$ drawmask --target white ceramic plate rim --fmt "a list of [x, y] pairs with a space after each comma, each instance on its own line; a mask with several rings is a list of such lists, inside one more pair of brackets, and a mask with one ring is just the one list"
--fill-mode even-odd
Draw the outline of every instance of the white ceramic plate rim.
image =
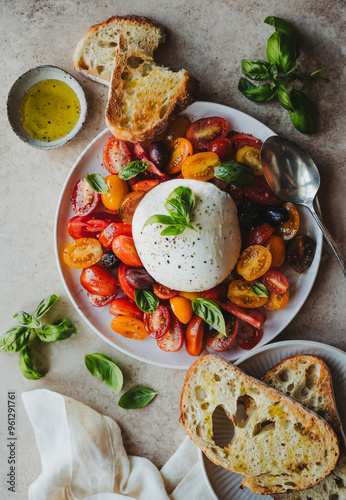
[[[346, 353], [342, 350], [326, 344], [312, 341], [291, 341], [283, 341], [267, 345], [256, 349], [238, 359], [234, 364], [241, 367], [246, 362], [256, 357], [265, 358], [270, 352], [283, 350], [280, 356], [281, 360], [296, 354], [312, 354], [323, 358], [323, 354], [329, 354], [336, 359], [338, 357], [344, 357], [346, 366]], [[228, 490], [223, 497], [218, 496], [213, 487], [213, 482], [212, 473], [208, 473], [209, 468], [214, 466], [204, 454], [201, 450], [198, 450], [201, 465], [204, 477], [210, 493], [215, 500], [224, 500], [233, 494], [238, 493], [239, 495], [239, 490], [233, 492]], [[271, 499], [271, 496], [263, 496], [252, 494], [249, 490], [245, 489], [243, 494], [254, 498]], [[343, 426], [346, 428], [346, 421], [344, 416]], [[231, 472], [225, 470], [225, 475], [232, 474]], [[337, 386], [334, 379], [334, 392]], [[248, 369], [247, 374], [252, 375]], [[346, 368], [345, 370], [345, 381], [346, 379]]]
[[[106, 129], [97, 136], [86, 148], [81, 154], [73, 166], [63, 186], [57, 208], [55, 220], [54, 240], [55, 254], [60, 276], [71, 301], [85, 322], [102, 338], [114, 347], [128, 355], [136, 359], [158, 366], [179, 369], [188, 369], [195, 359], [187, 354], [184, 346], [178, 353], [169, 353], [160, 350], [152, 339], [146, 339], [142, 341], [135, 341], [121, 337], [115, 338], [114, 332], [110, 332], [110, 327], [102, 325], [103, 332], [95, 326], [94, 321], [89, 319], [82, 309], [80, 290], [76, 290], [72, 293], [65, 278], [65, 273], [80, 273], [80, 270], [66, 270], [66, 266], [60, 259], [62, 233], [66, 236], [67, 219], [75, 215], [70, 209], [70, 215], [61, 226], [62, 213], [68, 210], [62, 205], [68, 189], [72, 193], [71, 183], [76, 182], [73, 178], [83, 162], [92, 159], [93, 152], [97, 150], [99, 142], [111, 136], [110, 132]], [[322, 234], [307, 209], [301, 209], [305, 211], [305, 217], [316, 241], [316, 251], [314, 260], [307, 272], [299, 276], [291, 270], [287, 270], [295, 275], [295, 280], [303, 280], [304, 286], [296, 286], [298, 296], [296, 301], [292, 300], [285, 310], [275, 312], [267, 321], [264, 327], [264, 336], [258, 346], [264, 345], [272, 340], [292, 321], [304, 303], [310, 292], [316, 277], [320, 260], [322, 248]], [[276, 133], [257, 120], [238, 110], [219, 104], [208, 102], [197, 102], [187, 108], [184, 113], [193, 119], [210, 116], [224, 116], [238, 132], [250, 133], [263, 140]], [[221, 354], [230, 361], [234, 361], [245, 353], [235, 345], [232, 349]], [[152, 342], [147, 354], [139, 346], [148, 341]], [[88, 314], [97, 317], [97, 310]], [[79, 177], [84, 176], [86, 172], [79, 172]], [[274, 331], [268, 331], [274, 323]], [[89, 306], [93, 309], [103, 309]], [[90, 171], [97, 171], [97, 167]]]

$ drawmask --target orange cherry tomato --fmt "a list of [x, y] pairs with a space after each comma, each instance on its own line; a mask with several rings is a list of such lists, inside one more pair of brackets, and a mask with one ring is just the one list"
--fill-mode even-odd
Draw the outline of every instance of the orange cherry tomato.
[[228, 297], [230, 301], [238, 306], [246, 308], [255, 308], [263, 306], [267, 302], [268, 298], [266, 297], [260, 297], [252, 291], [252, 285], [256, 282], [252, 281], [250, 282], [243, 280], [235, 280], [230, 283], [228, 290]]
[[132, 186], [133, 191], [141, 191], [148, 192], [159, 184], [160, 184], [160, 181], [152, 179], [147, 179], [138, 182]]
[[293, 203], [288, 202], [283, 204], [283, 205], [289, 213], [289, 220], [281, 225], [277, 226], [276, 233], [280, 236], [285, 240], [291, 240], [297, 234], [300, 224], [300, 219], [299, 214], [296, 208]]
[[191, 304], [189, 300], [180, 296], [176, 296], [170, 299], [170, 304], [172, 311], [181, 323], [186, 324], [190, 321], [193, 315], [193, 310]]
[[272, 234], [262, 245], [267, 248], [270, 252], [272, 256], [272, 262], [270, 268], [275, 269], [281, 267], [284, 262], [286, 254], [286, 247], [285, 242], [282, 237]]
[[245, 163], [251, 167], [253, 171], [255, 176], [263, 175], [263, 171], [261, 163], [260, 155], [260, 151], [257, 147], [245, 146], [237, 151], [236, 156], [236, 161]]
[[183, 164], [182, 168], [182, 172], [183, 178], [189, 179], [193, 179], [203, 181], [208, 181], [214, 177], [214, 168], [221, 164], [221, 162], [216, 154], [212, 152], [201, 152], [188, 157]]
[[133, 215], [138, 205], [147, 192], [144, 191], [134, 191], [129, 193], [124, 197], [120, 203], [119, 208], [119, 215], [122, 221], [127, 224], [132, 224]]
[[284, 309], [287, 305], [289, 298], [289, 290], [288, 288], [284, 294], [278, 294], [271, 292], [269, 292], [269, 296], [268, 301], [264, 304], [265, 309], [270, 310], [268, 311], [280, 310]]
[[185, 161], [188, 157], [193, 155], [193, 148], [191, 143], [188, 139], [182, 138], [178, 138], [171, 143], [170, 148], [170, 159], [166, 169], [167, 174], [175, 174], [181, 171], [183, 165]]
[[270, 267], [272, 261], [272, 257], [270, 251], [263, 246], [259, 245], [252, 245], [243, 251], [237, 264], [237, 271], [245, 280], [250, 281], [254, 280], [266, 273]]
[[202, 297], [202, 292], [178, 292], [178, 295], [184, 297], [190, 301], [190, 302], [194, 300], [199, 297]]
[[93, 238], [79, 238], [74, 240], [65, 247], [63, 255], [63, 258], [66, 264], [73, 268], [81, 269], [86, 268], [95, 264], [102, 258], [103, 252], [101, 244], [97, 239]]
[[145, 339], [148, 335], [145, 329], [144, 322], [137, 318], [130, 316], [116, 316], [111, 322], [111, 328], [117, 333], [127, 338], [137, 340], [141, 340]]
[[185, 338], [186, 350], [189, 355], [194, 356], [199, 356], [204, 349], [205, 341], [205, 323], [202, 318], [197, 315], [193, 315], [188, 324], [185, 333]]
[[113, 239], [112, 246], [113, 253], [125, 264], [129, 266], [142, 267], [142, 263], [136, 250], [133, 238], [130, 236], [123, 235], [119, 235]]
[[118, 211], [119, 207], [121, 201], [128, 192], [129, 190], [127, 182], [119, 178], [118, 175], [110, 175], [105, 178], [105, 180], [108, 186], [108, 192], [101, 194], [101, 200], [103, 204], [108, 210], [113, 211]]

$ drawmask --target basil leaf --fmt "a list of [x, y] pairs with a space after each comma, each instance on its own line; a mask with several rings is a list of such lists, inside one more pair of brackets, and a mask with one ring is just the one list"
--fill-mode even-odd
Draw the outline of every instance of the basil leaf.
[[195, 198], [193, 193], [191, 189], [183, 186], [180, 186], [171, 192], [166, 201], [168, 202], [169, 201], [176, 198], [186, 204], [186, 205], [189, 209], [190, 213], [191, 212], [195, 206]]
[[295, 55], [297, 59], [300, 54], [300, 46], [298, 37], [296, 32], [292, 25], [286, 21], [284, 19], [272, 16], [268, 16], [264, 21], [265, 24], [272, 25], [277, 31], [281, 31], [287, 34], [294, 44], [295, 50]]
[[39, 338], [44, 342], [54, 342], [67, 339], [73, 335], [71, 334], [77, 334], [77, 330], [75, 326], [69, 319], [64, 318], [59, 320], [52, 325], [46, 325], [40, 330], [36, 332]]
[[254, 173], [251, 167], [245, 163], [241, 162], [233, 161], [229, 161], [223, 163], [214, 169], [214, 176], [228, 183], [239, 187], [243, 187], [247, 186], [252, 183], [255, 177]]
[[253, 80], [266, 80], [271, 78], [270, 64], [265, 61], [244, 59], [242, 62], [242, 68], [245, 75], [249, 78]]
[[255, 282], [251, 287], [252, 292], [256, 295], [260, 297], [268, 297], [269, 295], [267, 288], [261, 283]]
[[32, 321], [32, 316], [27, 313], [23, 311], [19, 311], [12, 317], [15, 319], [21, 324], [24, 325], [30, 325]]
[[244, 78], [240, 78], [238, 85], [238, 90], [248, 99], [254, 102], [267, 102], [273, 99], [276, 95], [276, 86], [272, 84], [265, 84], [261, 86], [257, 87], [250, 82]]
[[119, 178], [123, 180], [127, 180], [134, 177], [139, 173], [144, 171], [150, 166], [148, 163], [141, 161], [136, 160], [129, 163], [119, 171], [118, 176]]
[[154, 215], [148, 218], [143, 227], [143, 229], [148, 225], [154, 224], [156, 224], [154, 223], [167, 225], [174, 224], [174, 219], [170, 216], [158, 214], [159, 215]]
[[281, 104], [283, 108], [287, 109], [285, 110], [293, 111], [293, 106], [291, 102], [290, 98], [284, 85], [283, 84], [279, 84], [281, 85], [278, 88], [278, 97]]
[[135, 301], [137, 305], [143, 312], [150, 313], [154, 312], [158, 307], [159, 305], [159, 299], [153, 292], [144, 290], [135, 290]]
[[96, 173], [97, 174], [86, 174], [85, 178], [87, 182], [94, 191], [101, 194], [106, 193], [109, 191], [109, 186], [101, 175]]
[[34, 317], [37, 319], [41, 318], [44, 314], [45, 315], [58, 299], [60, 295], [53, 294], [42, 301], [38, 306], [35, 312], [35, 313]]
[[309, 102], [304, 92], [293, 89], [290, 94], [291, 101], [293, 106], [294, 110], [289, 112], [291, 120], [296, 129], [303, 133], [308, 134], [313, 134], [313, 121], [312, 116], [310, 112], [310, 107]]
[[89, 372], [95, 377], [104, 382], [108, 385], [117, 393], [120, 391], [123, 385], [123, 376], [121, 371], [112, 359], [105, 355], [101, 353], [92, 353], [94, 354], [85, 355], [85, 365]]
[[191, 302], [192, 308], [195, 314], [199, 316], [207, 323], [211, 325], [218, 331], [223, 335], [226, 335], [226, 331], [225, 322], [222, 312], [219, 306], [211, 300], [200, 297]]
[[173, 224], [162, 230], [160, 234], [164, 236], [175, 236], [179, 235], [183, 233], [187, 227], [186, 225]]
[[24, 348], [29, 342], [32, 331], [32, 329], [25, 326], [17, 327], [8, 330], [0, 339], [0, 350], [5, 350], [9, 352], [17, 352]]
[[150, 403], [158, 393], [151, 390], [151, 389], [144, 387], [137, 387], [131, 389], [122, 395], [118, 403], [119, 406], [125, 409], [136, 409], [144, 407]]
[[177, 199], [169, 199], [171, 200], [167, 200], [164, 206], [166, 210], [170, 213], [172, 217], [178, 216], [178, 220], [186, 221], [190, 221], [191, 214], [190, 211], [189, 207], [183, 202]]
[[44, 375], [39, 373], [38, 372], [32, 361], [31, 352], [30, 348], [27, 346], [20, 351], [19, 362], [19, 368], [21, 373], [28, 379], [36, 380], [41, 378]]
[[285, 74], [289, 73], [295, 68], [296, 62], [296, 55], [295, 48], [294, 44], [286, 33], [280, 31], [275, 33], [268, 39], [267, 46], [267, 56], [270, 63], [277, 65], [278, 70]]

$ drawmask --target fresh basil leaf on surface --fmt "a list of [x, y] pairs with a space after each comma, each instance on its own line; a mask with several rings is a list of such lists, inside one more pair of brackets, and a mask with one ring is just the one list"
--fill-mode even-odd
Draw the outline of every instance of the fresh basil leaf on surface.
[[123, 180], [127, 180], [132, 178], [134, 177], [138, 174], [146, 170], [150, 165], [147, 163], [142, 161], [136, 160], [134, 160], [129, 163], [120, 170], [118, 174], [118, 177]]
[[270, 79], [272, 75], [270, 68], [270, 64], [268, 62], [259, 60], [255, 60], [243, 59], [242, 62], [242, 68], [245, 75], [249, 78], [253, 80], [260, 80], [258, 81]]
[[38, 319], [40, 318], [47, 313], [49, 309], [53, 306], [58, 299], [60, 295], [53, 294], [52, 295], [43, 300], [38, 306], [35, 312], [35, 318]]
[[118, 403], [119, 406], [125, 409], [136, 409], [144, 407], [150, 403], [158, 393], [148, 388], [144, 387], [136, 387], [129, 390], [122, 395]]
[[300, 54], [300, 45], [298, 37], [296, 32], [292, 25], [286, 21], [284, 19], [272, 16], [268, 16], [263, 22], [274, 27], [276, 31], [281, 31], [287, 34], [294, 44], [295, 50], [295, 55], [297, 59]]
[[39, 373], [33, 363], [32, 358], [31, 351], [28, 345], [20, 351], [19, 364], [19, 368], [22, 375], [28, 379], [35, 380], [42, 378], [44, 375]]
[[283, 32], [276, 32], [268, 39], [267, 46], [267, 55], [268, 59], [271, 64], [275, 64], [280, 72], [286, 74], [294, 70], [296, 63], [296, 56], [295, 47], [293, 41]]
[[33, 330], [25, 326], [21, 326], [19, 327], [15, 327], [7, 331], [0, 339], [0, 350], [5, 350], [9, 352], [17, 352], [24, 348], [29, 342], [31, 334]]
[[287, 109], [285, 110], [293, 111], [293, 106], [291, 102], [291, 100], [284, 85], [282, 84], [280, 84], [278, 88], [278, 97], [281, 104], [283, 108]]
[[33, 327], [33, 328], [38, 327], [40, 326], [40, 322], [27, 313], [23, 311], [19, 311], [12, 317], [17, 320], [20, 324]]
[[89, 372], [95, 377], [104, 382], [108, 385], [117, 393], [120, 391], [123, 385], [123, 374], [119, 368], [111, 358], [101, 353], [94, 353], [85, 355], [85, 365]]
[[215, 328], [219, 332], [223, 335], [226, 335], [226, 330], [225, 321], [221, 310], [219, 306], [214, 302], [212, 300], [200, 297], [191, 302], [192, 310], [193, 308], [194, 313], [201, 317], [204, 321]]
[[254, 173], [251, 167], [245, 163], [241, 162], [233, 161], [229, 161], [223, 163], [214, 169], [214, 176], [228, 183], [238, 187], [243, 187], [247, 186], [253, 182], [255, 177]]
[[109, 187], [105, 180], [104, 179], [100, 174], [95, 173], [93, 174], [86, 174], [85, 178], [88, 183], [93, 190], [97, 193], [101, 194], [106, 193], [109, 191]]
[[159, 299], [153, 292], [145, 290], [135, 290], [135, 300], [136, 304], [143, 312], [150, 313], [154, 312], [158, 307], [159, 305]]
[[74, 324], [69, 320], [65, 318], [59, 320], [52, 325], [44, 325], [42, 329], [36, 332], [37, 336], [44, 342], [54, 342], [70, 338], [73, 334], [77, 335], [77, 330]]
[[255, 282], [251, 287], [252, 292], [259, 297], [269, 297], [269, 294], [267, 288], [261, 283]]
[[310, 105], [308, 100], [304, 92], [293, 89], [290, 94], [290, 98], [293, 106], [293, 111], [289, 112], [291, 120], [297, 130], [303, 133], [308, 134], [313, 134], [313, 121], [312, 116], [310, 110]]
[[257, 87], [253, 84], [244, 78], [240, 78], [238, 86], [238, 90], [240, 90], [243, 95], [248, 99], [254, 102], [267, 102], [273, 99], [276, 95], [276, 85], [270, 84], [265, 84]]

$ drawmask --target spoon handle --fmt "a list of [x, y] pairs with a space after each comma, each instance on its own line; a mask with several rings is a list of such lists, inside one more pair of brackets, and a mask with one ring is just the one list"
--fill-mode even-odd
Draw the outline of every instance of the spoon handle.
[[321, 230], [324, 236], [334, 253], [343, 271], [344, 276], [346, 277], [346, 259], [341, 252], [338, 246], [322, 221], [318, 216], [315, 210], [313, 203], [307, 205], [311, 212], [317, 224]]

